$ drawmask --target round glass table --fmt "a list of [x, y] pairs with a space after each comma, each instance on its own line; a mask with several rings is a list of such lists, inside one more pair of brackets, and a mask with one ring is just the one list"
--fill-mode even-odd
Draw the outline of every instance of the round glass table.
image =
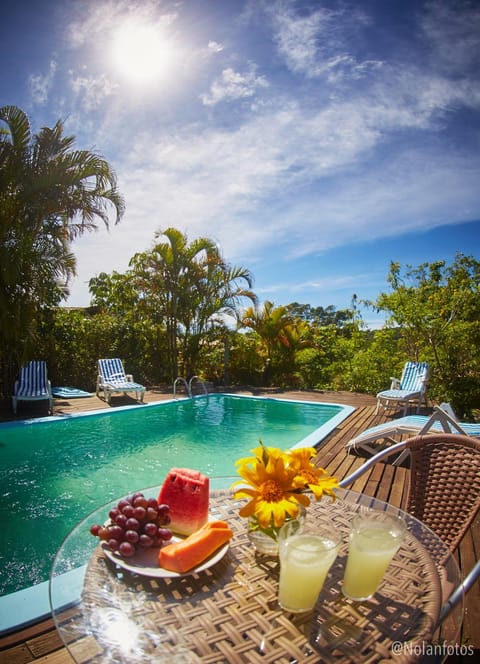
[[[441, 540], [429, 529], [410, 515], [379, 500], [352, 491], [338, 490], [338, 500], [327, 498], [309, 505], [307, 519], [330, 522], [342, 533], [343, 544], [313, 611], [302, 614], [289, 614], [280, 608], [277, 601], [279, 563], [277, 558], [256, 553], [248, 537], [247, 522], [237, 514], [243, 501], [235, 501], [227, 487], [237, 478], [213, 478], [211, 482], [210, 512], [212, 517], [226, 520], [235, 534], [228, 547], [201, 571], [179, 577], [128, 569], [104, 553], [101, 543], [88, 532], [91, 525], [104, 522], [117, 501], [101, 506], [77, 525], [65, 539], [55, 557], [50, 578], [50, 602], [55, 625], [75, 663], [101, 662], [133, 664], [162, 662], [255, 663], [366, 662], [417, 661], [428, 654], [432, 643], [455, 643], [463, 616], [462, 602], [456, 606], [439, 631], [437, 624], [441, 607], [462, 578], [456, 562]], [[369, 601], [357, 602], [346, 599], [341, 592], [350, 524], [354, 515], [364, 510], [382, 510], [399, 514], [407, 520], [408, 531], [376, 594]], [[159, 487], [142, 490], [147, 497], [157, 497]]]

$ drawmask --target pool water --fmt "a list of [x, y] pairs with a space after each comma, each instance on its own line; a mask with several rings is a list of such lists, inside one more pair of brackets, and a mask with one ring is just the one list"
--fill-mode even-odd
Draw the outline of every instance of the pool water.
[[261, 438], [266, 445], [286, 449], [300, 443], [314, 446], [328, 431], [328, 422], [337, 423], [351, 412], [352, 408], [336, 405], [224, 395], [208, 396], [61, 418], [0, 424], [0, 596], [47, 580], [55, 553], [63, 539], [76, 523], [100, 505], [138, 489], [161, 484], [171, 467], [196, 468], [209, 476], [236, 475], [235, 460], [249, 454]]

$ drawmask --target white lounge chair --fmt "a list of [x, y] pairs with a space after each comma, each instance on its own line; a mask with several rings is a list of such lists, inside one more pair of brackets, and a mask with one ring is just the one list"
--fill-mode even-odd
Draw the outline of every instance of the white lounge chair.
[[14, 385], [14, 393], [12, 397], [12, 403], [13, 411], [16, 415], [18, 401], [33, 401], [48, 400], [49, 404], [49, 413], [53, 412], [53, 399], [50, 380], [48, 380], [46, 362], [44, 361], [31, 361], [21, 368], [19, 378]]
[[419, 413], [422, 400], [424, 399], [426, 405], [426, 391], [429, 374], [429, 365], [425, 362], [407, 362], [404, 367], [402, 374], [401, 379], [391, 378], [391, 385], [389, 390], [382, 391], [377, 394], [377, 414], [381, 405], [385, 408], [396, 407], [403, 404], [403, 414], [406, 415], [408, 406], [413, 402], [417, 402], [417, 413]]
[[417, 415], [407, 416], [371, 427], [349, 441], [346, 446], [347, 451], [361, 449], [373, 455], [379, 451], [378, 440], [384, 440], [394, 444], [398, 442], [393, 436], [410, 435], [419, 435], [427, 433], [438, 433], [442, 432], [455, 433], [476, 437], [480, 437], [480, 423], [459, 422], [449, 403], [443, 403], [439, 406], [435, 406], [433, 414], [429, 417]]
[[98, 359], [98, 371], [96, 393], [98, 398], [99, 392], [103, 390], [104, 399], [110, 404], [112, 394], [117, 393], [122, 393], [135, 392], [137, 401], [143, 402], [145, 387], [133, 381], [133, 375], [126, 374], [121, 360], [117, 358], [111, 358], [107, 359]]

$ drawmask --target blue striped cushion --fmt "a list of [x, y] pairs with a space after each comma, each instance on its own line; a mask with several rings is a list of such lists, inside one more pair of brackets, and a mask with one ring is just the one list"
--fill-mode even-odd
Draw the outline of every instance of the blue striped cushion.
[[106, 382], [119, 381], [126, 381], [126, 377], [123, 365], [119, 358], [113, 358], [109, 359], [99, 359], [99, 372], [103, 377]]
[[395, 389], [391, 390], [386, 390], [381, 392], [376, 396], [380, 396], [384, 399], [400, 400], [408, 398], [410, 396], [414, 396], [420, 394], [420, 389], [414, 390], [406, 390]]
[[101, 359], [98, 361], [99, 367], [99, 371], [103, 377], [104, 381], [115, 390], [122, 391], [145, 391], [145, 387], [137, 383], [127, 380], [123, 365], [120, 359], [116, 358], [112, 358], [108, 359]]
[[424, 362], [407, 362], [405, 365], [400, 383], [400, 389], [410, 392], [416, 392], [422, 390], [428, 370], [428, 363]]
[[124, 390], [122, 389], [131, 390], [145, 390], [144, 386], [137, 383], [125, 380], [108, 380], [108, 385], [118, 390]]
[[48, 396], [49, 394], [46, 363], [45, 361], [31, 361], [28, 364], [21, 368], [20, 374], [19, 385], [16, 392], [16, 396], [31, 397], [40, 397], [45, 395]]

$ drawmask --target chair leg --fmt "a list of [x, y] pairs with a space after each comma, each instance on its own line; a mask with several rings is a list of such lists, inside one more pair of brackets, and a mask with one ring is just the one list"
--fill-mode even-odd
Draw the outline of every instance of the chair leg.
[[400, 454], [392, 463], [393, 466], [399, 465], [405, 458], [407, 458], [410, 453], [409, 450], [403, 450]]
[[14, 397], [12, 397], [12, 405], [13, 413], [16, 414], [17, 412], [17, 399]]

